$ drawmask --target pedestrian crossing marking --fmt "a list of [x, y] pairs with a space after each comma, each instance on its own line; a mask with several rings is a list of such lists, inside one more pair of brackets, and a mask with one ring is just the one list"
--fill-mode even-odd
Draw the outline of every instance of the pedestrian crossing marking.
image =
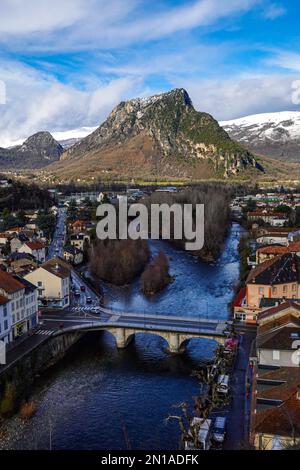
[[38, 335], [42, 335], [46, 336], [45, 335], [49, 336], [53, 334], [53, 331], [47, 330], [39, 330], [35, 333]]

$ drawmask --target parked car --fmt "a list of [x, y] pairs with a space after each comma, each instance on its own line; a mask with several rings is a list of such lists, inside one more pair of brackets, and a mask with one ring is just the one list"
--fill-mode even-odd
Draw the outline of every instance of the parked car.
[[85, 292], [86, 288], [84, 285], [81, 285], [80, 290], [83, 292]]
[[223, 375], [219, 375], [217, 383], [217, 392], [221, 394], [228, 394], [229, 388], [229, 375], [225, 375], [221, 374]]
[[75, 290], [74, 295], [76, 297], [80, 297], [80, 295], [81, 295], [79, 290]]
[[91, 302], [92, 304], [92, 298], [90, 297], [86, 297], [86, 303], [90, 304]]
[[218, 443], [223, 443], [225, 439], [226, 431], [226, 424], [227, 420], [226, 417], [221, 416], [217, 416], [219, 417], [216, 417], [213, 427], [213, 440]]

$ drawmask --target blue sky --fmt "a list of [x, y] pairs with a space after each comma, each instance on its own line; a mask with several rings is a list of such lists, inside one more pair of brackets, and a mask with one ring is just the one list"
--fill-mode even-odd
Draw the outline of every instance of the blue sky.
[[299, 109], [292, 102], [292, 83], [300, 78], [300, 61], [299, 0], [293, 0], [147, 0], [0, 0], [0, 80], [6, 84], [6, 103], [0, 105], [0, 146], [9, 145], [39, 130], [62, 131], [80, 127], [98, 125], [119, 101], [139, 96], [144, 96], [178, 87], [187, 88], [197, 110], [209, 112], [221, 121], [256, 113]]

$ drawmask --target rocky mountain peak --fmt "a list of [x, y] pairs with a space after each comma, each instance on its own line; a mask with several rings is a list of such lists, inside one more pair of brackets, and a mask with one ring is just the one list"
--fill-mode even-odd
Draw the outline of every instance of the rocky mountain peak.
[[63, 152], [63, 148], [53, 137], [49, 132], [38, 132], [27, 139], [23, 144], [7, 149], [0, 149], [0, 168], [3, 169], [9, 168], [10, 169], [16, 168], [21, 169], [32, 169], [41, 168], [50, 164], [58, 160]]
[[65, 171], [73, 175], [78, 175], [80, 166], [82, 175], [88, 165], [86, 172], [90, 173], [92, 168], [101, 173], [112, 172], [133, 176], [137, 172], [171, 176], [180, 174], [183, 176], [196, 173], [201, 177], [201, 168], [206, 174], [224, 176], [236, 173], [249, 165], [256, 167], [256, 161], [252, 154], [230, 138], [226, 132], [210, 114], [196, 111], [188, 94], [185, 89], [175, 89], [169, 92], [148, 97], [134, 99], [121, 103], [114, 108], [104, 123], [87, 137], [67, 150], [61, 157]]

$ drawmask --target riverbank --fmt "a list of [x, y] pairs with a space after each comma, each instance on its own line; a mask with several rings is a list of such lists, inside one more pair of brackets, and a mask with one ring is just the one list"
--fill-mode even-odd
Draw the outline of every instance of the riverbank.
[[11, 350], [11, 363], [8, 356], [8, 363], [0, 368], [0, 412], [4, 418], [15, 413], [26, 396], [30, 396], [32, 386], [36, 379], [48, 369], [60, 361], [71, 347], [82, 337], [82, 333], [74, 332], [67, 335], [62, 335], [45, 338], [32, 337], [27, 340], [30, 344], [26, 345], [26, 340], [20, 345], [21, 351]]

